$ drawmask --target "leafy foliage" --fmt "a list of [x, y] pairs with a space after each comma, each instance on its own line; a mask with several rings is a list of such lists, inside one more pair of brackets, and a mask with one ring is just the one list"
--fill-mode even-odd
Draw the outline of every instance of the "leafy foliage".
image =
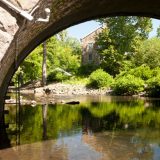
[[[48, 73], [53, 75], [52, 71], [56, 68], [59, 67], [73, 74], [77, 74], [78, 70], [80, 66], [80, 57], [81, 51], [80, 44], [77, 40], [73, 38], [68, 36], [66, 31], [63, 31], [59, 33], [59, 34], [52, 37], [46, 41], [47, 45], [47, 71]], [[23, 79], [24, 83], [34, 80], [39, 79], [41, 79], [42, 75], [42, 55], [43, 49], [42, 45], [39, 45], [24, 61], [20, 67], [23, 74]], [[64, 77], [61, 73], [57, 73], [56, 76], [56, 80], [60, 80], [64, 79]]]
[[14, 77], [13, 78], [13, 79], [17, 79], [18, 74], [21, 73], [22, 77], [23, 84], [24, 83], [31, 81], [36, 80], [40, 78], [42, 74], [42, 68], [41, 70], [42, 62], [42, 54], [43, 48], [42, 50], [42, 45], [41, 45], [35, 49], [23, 62], [17, 71]]
[[143, 91], [144, 89], [144, 82], [143, 80], [132, 75], [128, 74], [129, 75], [119, 76], [119, 77], [115, 79], [115, 83], [113, 84], [112, 88], [115, 94], [120, 95], [133, 95]]
[[137, 51], [134, 56], [134, 61], [136, 65], [140, 65], [145, 64], [149, 66], [149, 67], [153, 69], [157, 67], [160, 67], [160, 39], [155, 37], [155, 38], [150, 39], [143, 41], [139, 48], [138, 47]]
[[74, 84], [87, 85], [89, 82], [89, 78], [87, 77], [82, 76], [84, 77], [81, 76], [73, 76], [69, 79], [64, 81], [64, 83], [69, 84]]
[[160, 75], [156, 76], [152, 78], [147, 81], [147, 88], [146, 89], [149, 95], [155, 97], [160, 97]]
[[108, 73], [107, 73], [101, 69], [97, 69], [96, 71], [92, 72], [92, 73], [89, 77], [89, 86], [97, 88], [108, 87], [113, 81], [112, 75], [111, 77]]
[[[60, 39], [59, 41], [58, 37], [55, 36], [50, 39], [49, 40], [47, 45], [48, 55], [49, 64], [48, 67], [49, 72], [57, 67], [63, 68], [65, 70], [69, 72], [76, 73], [77, 73], [77, 71], [80, 66], [80, 58], [79, 56], [80, 48], [77, 48], [77, 54], [75, 51], [76, 49], [74, 48], [76, 47], [72, 48], [73, 46], [70, 46], [70, 42], [64, 40], [64, 37], [62, 42]], [[80, 45], [79, 42], [77, 45], [81, 46]]]
[[135, 75], [133, 76], [138, 77], [144, 80], [147, 80], [152, 77], [152, 72], [150, 68], [151, 67], [145, 66], [147, 65], [144, 65], [140, 66], [130, 70], [129, 73], [130, 74]]
[[153, 75], [153, 71], [146, 65], [143, 65], [138, 67], [125, 71], [122, 72], [116, 77], [125, 76], [129, 74], [134, 76], [138, 78], [141, 78], [142, 80], [146, 80], [150, 79]]
[[118, 52], [113, 43], [112, 44], [112, 40], [109, 36], [109, 31], [108, 29], [104, 29], [99, 35], [96, 40], [97, 46], [99, 46], [97, 50], [100, 56], [101, 61], [100, 65], [104, 70], [110, 74], [115, 76], [115, 75], [119, 73], [121, 63], [122, 59], [122, 55], [118, 53]]
[[102, 23], [102, 24], [108, 26], [99, 35], [96, 40], [97, 46], [98, 46], [97, 50], [101, 58], [101, 66], [104, 70], [108, 72], [114, 76], [119, 73], [122, 66], [122, 62], [127, 59], [132, 57], [132, 56], [140, 45], [142, 40], [143, 40], [147, 39], [148, 35], [152, 28], [151, 19], [147, 18], [138, 17], [134, 17], [130, 16], [131, 17], [112, 17], [98, 20]]
[[[138, 39], [141, 40], [147, 39], [150, 31], [151, 31], [152, 27], [151, 19], [150, 18], [131, 16], [124, 16], [126, 17], [120, 16], [122, 17], [112, 17], [98, 20], [103, 24], [107, 24], [106, 25], [109, 30], [108, 35], [108, 39], [112, 40], [109, 42], [112, 43], [120, 54], [124, 54], [126, 52], [133, 52], [137, 46], [137, 43], [136, 43]], [[106, 42], [108, 42], [107, 40]]]
[[69, 79], [70, 77], [61, 72], [53, 71], [49, 73], [47, 77], [47, 81], [50, 82], [61, 82], [61, 81]]
[[160, 67], [157, 67], [153, 69], [152, 72], [152, 76], [156, 77], [154, 76], [160, 76]]
[[89, 64], [83, 65], [79, 67], [78, 74], [84, 76], [88, 76], [89, 75], [99, 67], [94, 65], [95, 64], [90, 63]]

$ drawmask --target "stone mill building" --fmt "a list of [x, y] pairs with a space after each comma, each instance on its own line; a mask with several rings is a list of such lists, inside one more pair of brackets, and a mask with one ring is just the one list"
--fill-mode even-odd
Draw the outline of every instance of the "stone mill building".
[[83, 38], [81, 39], [82, 53], [82, 60], [81, 65], [85, 65], [90, 64], [98, 65], [100, 61], [100, 58], [97, 52], [97, 47], [98, 47], [95, 42], [96, 41], [96, 37], [97, 37], [99, 33], [101, 33], [104, 27], [99, 27], [99, 28], [89, 34]]

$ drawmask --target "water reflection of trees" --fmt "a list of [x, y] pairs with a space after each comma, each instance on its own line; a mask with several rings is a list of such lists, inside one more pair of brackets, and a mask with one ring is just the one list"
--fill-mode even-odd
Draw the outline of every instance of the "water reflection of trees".
[[[21, 115], [22, 121], [20, 130], [21, 134], [21, 140], [22, 144], [27, 143], [31, 143], [39, 141], [43, 139], [56, 139], [62, 136], [68, 136], [79, 133], [81, 130], [86, 133], [98, 132], [102, 131], [123, 130], [130, 130], [144, 128], [149, 128], [160, 129], [160, 109], [152, 107], [145, 107], [145, 101], [141, 100], [137, 100], [133, 101], [121, 101], [115, 102], [117, 101], [111, 102], [91, 103], [78, 105], [74, 106], [64, 105], [50, 105], [42, 107], [41, 105], [35, 107], [27, 106], [23, 106], [21, 110]], [[14, 121], [15, 114], [13, 106], [11, 107], [10, 118], [9, 116], [10, 121]], [[155, 139], [160, 133], [153, 131], [150, 139]], [[12, 124], [9, 130], [10, 133], [14, 133], [15, 128]], [[146, 137], [147, 139], [147, 134], [141, 133], [142, 137]], [[15, 140], [14, 136], [11, 136], [12, 141], [16, 141]]]
[[[97, 106], [91, 104], [91, 105], [86, 107], [84, 106], [83, 105], [83, 109], [88, 110], [89, 115], [87, 116], [91, 116], [91, 119], [95, 119], [93, 118], [99, 119], [99, 121], [103, 122], [103, 124], [100, 128], [106, 127], [106, 125], [108, 129], [113, 129], [111, 128], [118, 129], [127, 129], [125, 128], [133, 129], [135, 128], [136, 129], [140, 127], [146, 127], [159, 128], [160, 126], [160, 109], [158, 108], [148, 107], [147, 109], [144, 105], [146, 104], [142, 101], [138, 102], [135, 102], [131, 104], [131, 102], [127, 103], [128, 102], [116, 103], [100, 103], [96, 105]], [[87, 113], [86, 110], [85, 113]]]
[[[66, 106], [61, 105], [55, 106], [51, 105], [45, 106], [38, 105], [40, 106], [33, 107], [29, 106], [23, 106], [21, 110], [21, 121], [22, 119], [20, 130], [21, 134], [20, 138], [21, 140], [21, 144], [31, 143], [35, 142], [40, 141], [43, 139], [56, 139], [63, 134], [63, 136], [72, 134], [74, 134], [70, 132], [72, 128], [74, 132], [78, 132], [80, 129], [79, 125], [79, 120], [81, 119], [77, 109], [75, 108], [70, 108]], [[16, 113], [13, 111], [14, 112], [10, 112], [10, 116], [6, 120], [12, 122], [9, 129], [8, 128], [8, 132], [10, 135], [10, 139], [12, 139], [12, 143], [15, 144], [16, 139], [15, 135], [16, 135], [16, 126], [13, 122], [15, 121], [15, 117]], [[14, 107], [11, 107], [11, 110], [14, 110]], [[77, 129], [73, 129], [74, 128], [78, 128]]]

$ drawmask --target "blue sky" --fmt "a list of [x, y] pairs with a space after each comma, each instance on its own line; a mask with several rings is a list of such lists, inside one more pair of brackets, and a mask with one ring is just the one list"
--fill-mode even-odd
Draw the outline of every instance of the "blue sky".
[[[67, 29], [70, 36], [77, 38], [79, 40], [87, 35], [98, 28], [99, 26], [100, 28], [100, 24], [98, 22], [92, 21], [87, 21], [89, 22], [82, 23], [78, 25], [76, 25]], [[152, 19], [153, 25], [153, 31], [150, 33], [150, 37], [154, 37], [156, 34], [157, 27], [160, 25], [160, 20]]]
[[71, 36], [76, 38], [80, 40], [80, 39], [84, 37], [101, 26], [100, 25], [98, 22], [93, 21], [89, 21], [87, 22], [86, 22], [76, 25], [72, 27], [68, 28], [68, 34]]

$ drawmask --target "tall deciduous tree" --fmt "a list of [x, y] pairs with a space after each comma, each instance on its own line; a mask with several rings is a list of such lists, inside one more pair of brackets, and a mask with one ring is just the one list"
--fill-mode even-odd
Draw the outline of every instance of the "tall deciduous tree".
[[106, 28], [101, 32], [97, 38], [96, 42], [98, 46], [98, 53], [100, 54], [102, 67], [111, 74], [114, 75], [118, 73], [120, 69], [122, 62], [123, 61], [125, 57], [130, 57], [128, 56], [134, 53], [135, 53], [141, 42], [142, 41], [148, 38], [149, 33], [152, 29], [152, 25], [151, 20], [150, 18], [140, 17], [128, 16], [130, 17], [112, 17], [98, 20], [101, 24], [106, 26]]
[[[45, 42], [37, 47], [25, 60], [20, 67], [22, 69], [20, 70], [23, 74], [23, 77], [24, 83], [34, 80], [41, 79], [42, 76], [43, 78], [44, 85], [43, 83], [44, 86], [46, 82], [46, 68], [47, 66], [47, 71], [48, 73], [52, 72], [55, 68], [59, 67], [73, 74], [77, 72], [80, 65], [80, 57], [81, 49], [79, 41], [76, 40], [71, 37], [68, 36], [66, 31], [63, 31], [63, 32], [56, 35], [47, 40], [47, 43]], [[46, 57], [46, 51], [47, 53], [47, 60]], [[42, 64], [43, 62], [43, 66], [42, 68]]]
[[23, 72], [23, 77], [24, 83], [27, 82], [39, 79], [41, 77], [42, 73], [42, 68], [41, 70], [42, 66], [41, 68], [42, 64], [42, 54], [43, 50], [42, 45], [38, 45], [40, 46], [36, 48], [24, 61], [21, 65], [20, 67], [21, 69], [22, 74]]
[[43, 44], [43, 53], [42, 66], [42, 86], [45, 86], [46, 85], [47, 77], [47, 66], [46, 62], [47, 58], [47, 44], [46, 43], [48, 42], [44, 41]]
[[155, 67], [160, 67], [160, 39], [156, 37], [150, 39], [143, 41], [143, 42], [134, 56], [134, 63], [138, 66], [143, 65], [141, 64], [145, 64], [147, 65], [152, 69], [157, 68]]

